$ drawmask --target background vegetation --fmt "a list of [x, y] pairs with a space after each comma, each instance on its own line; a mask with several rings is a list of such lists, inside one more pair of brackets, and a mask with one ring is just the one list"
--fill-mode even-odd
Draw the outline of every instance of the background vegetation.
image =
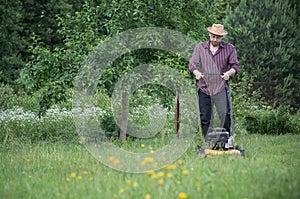
[[[232, 80], [233, 94], [233, 104], [238, 113], [234, 115], [239, 123], [255, 116], [251, 114], [248, 118], [248, 112], [267, 111], [284, 106], [285, 113], [297, 114], [300, 100], [298, 91], [300, 74], [299, 59], [299, 1], [273, 1], [237, 0], [225, 1], [221, 0], [207, 1], [166, 1], [136, 0], [132, 1], [122, 0], [99, 1], [95, 0], [51, 1], [44, 2], [31, 0], [23, 1], [3, 1], [0, 6], [1, 14], [1, 23], [0, 78], [1, 82], [0, 89], [2, 95], [0, 109], [5, 110], [16, 106], [42, 117], [53, 105], [70, 110], [71, 106], [71, 97], [73, 82], [83, 60], [100, 42], [125, 30], [142, 27], [162, 27], [178, 31], [200, 42], [207, 40], [207, 33], [206, 28], [213, 23], [223, 23], [230, 33], [224, 40], [233, 43], [237, 48], [242, 73]], [[99, 91], [109, 104], [114, 84], [121, 75], [139, 65], [143, 63], [152, 63], [165, 64], [176, 69], [186, 78], [192, 80], [187, 71], [187, 62], [178, 56], [162, 51], [142, 49], [123, 56], [115, 61], [112, 66], [106, 70], [99, 82]], [[174, 107], [173, 99], [174, 95], [163, 91], [158, 88], [147, 88], [148, 95], [163, 99], [166, 107]], [[119, 129], [112, 121], [112, 115], [107, 113], [103, 120], [104, 126], [109, 126], [110, 131], [117, 133]], [[104, 106], [109, 113], [109, 106]], [[244, 121], [244, 125], [250, 124]], [[241, 129], [250, 129], [245, 127]]]
[[[207, 1], [166, 1], [136, 0], [132, 1], [122, 0], [99, 1], [95, 0], [51, 1], [44, 2], [31, 0], [23, 1], [3, 1], [0, 6], [1, 16], [1, 22], [0, 79], [1, 102], [0, 107], [3, 111], [17, 107], [41, 118], [53, 106], [63, 109], [70, 110], [72, 105], [71, 98], [73, 82], [84, 58], [102, 41], [128, 29], [144, 27], [162, 27], [178, 31], [200, 42], [207, 40], [207, 33], [206, 28], [213, 23], [223, 23], [230, 33], [224, 40], [233, 43], [237, 48], [242, 73], [232, 80], [233, 107], [236, 112], [234, 116], [241, 132], [257, 132], [256, 126], [260, 129], [272, 120], [272, 130], [263, 130], [259, 132], [278, 134], [299, 131], [298, 119], [299, 102], [300, 98], [298, 90], [300, 73], [299, 60], [299, 1], [273, 1], [237, 0], [225, 1], [221, 0]], [[125, 55], [118, 59], [105, 71], [98, 84], [99, 90], [96, 97], [99, 101], [96, 105], [106, 111], [101, 117], [102, 124], [112, 134], [117, 135], [119, 130], [114, 121], [110, 108], [110, 99], [116, 80], [124, 73], [143, 63], [165, 64], [177, 70], [186, 78], [193, 81], [187, 70], [187, 62], [180, 57], [166, 52], [149, 49], [142, 49]], [[160, 88], [144, 88], [147, 96], [151, 96], [154, 104], [158, 98], [170, 111], [174, 105], [174, 94], [166, 92]], [[2, 141], [9, 133], [2, 133]]]
[[[0, 198], [171, 198], [299, 198], [299, 143], [300, 121], [299, 112], [300, 96], [298, 90], [300, 86], [299, 46], [299, 0], [267, 0], [263, 1], [249, 0], [72, 0], [16, 0], [12, 1], [0, 0], [0, 108]], [[192, 145], [183, 156], [172, 165], [172, 169], [165, 168], [145, 174], [120, 173], [101, 164], [89, 155], [76, 131], [72, 111], [72, 90], [74, 81], [82, 62], [99, 43], [129, 29], [145, 27], [161, 27], [178, 31], [200, 42], [208, 39], [206, 28], [214, 23], [223, 23], [230, 34], [223, 39], [236, 46], [242, 72], [231, 80], [232, 99], [237, 143], [246, 149], [246, 159], [234, 156], [200, 159], [194, 149], [203, 139], [199, 133]], [[101, 126], [114, 145], [129, 150], [146, 153], [163, 147], [174, 135], [174, 94], [158, 86], [145, 86], [135, 92], [135, 98], [130, 100], [130, 115], [132, 120], [139, 124], [146, 124], [149, 120], [148, 110], [153, 105], [162, 104], [167, 113], [167, 122], [163, 130], [151, 139], [138, 139], [128, 136], [127, 140], [119, 141], [120, 126], [116, 125], [111, 108], [111, 100], [113, 88], [119, 77], [139, 65], [152, 63], [166, 65], [175, 69], [185, 78], [193, 84], [194, 80], [188, 73], [186, 60], [172, 53], [151, 49], [142, 49], [126, 54], [115, 60], [111, 67], [107, 68], [99, 81], [95, 99], [95, 110]]]

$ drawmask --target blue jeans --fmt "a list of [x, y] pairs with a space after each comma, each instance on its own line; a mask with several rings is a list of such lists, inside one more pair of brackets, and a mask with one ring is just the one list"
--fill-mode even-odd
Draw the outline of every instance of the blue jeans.
[[220, 125], [217, 127], [222, 127], [226, 129], [226, 130], [230, 135], [230, 114], [229, 103], [226, 90], [225, 91], [225, 87], [222, 91], [215, 95], [211, 96], [204, 93], [199, 90], [198, 91], [198, 97], [201, 125], [203, 136], [205, 137], [209, 129], [209, 128], [213, 128], [213, 105], [217, 106], [216, 107], [216, 110], [220, 121]]

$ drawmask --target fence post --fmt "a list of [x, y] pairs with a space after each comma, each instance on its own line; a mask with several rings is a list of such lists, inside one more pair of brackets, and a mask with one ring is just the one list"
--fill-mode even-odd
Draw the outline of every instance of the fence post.
[[177, 136], [178, 137], [179, 137], [179, 133], [180, 123], [179, 118], [180, 120], [180, 100], [178, 91], [176, 91], [175, 102], [176, 103], [175, 110], [175, 133]]

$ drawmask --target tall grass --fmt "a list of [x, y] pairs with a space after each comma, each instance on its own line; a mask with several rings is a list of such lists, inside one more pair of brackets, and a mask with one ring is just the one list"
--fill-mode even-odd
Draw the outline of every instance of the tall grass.
[[33, 112], [29, 111], [25, 111], [20, 107], [14, 107], [16, 108], [4, 110], [0, 114], [0, 141], [4, 146], [5, 143], [15, 139], [19, 139], [26, 140], [31, 142], [48, 141], [53, 141], [72, 142], [76, 141], [77, 137], [75, 130], [75, 127], [71, 112], [64, 109], [59, 109], [58, 107], [54, 107], [46, 112], [45, 116], [40, 118]]
[[[1, 160], [0, 167], [0, 198], [131, 198], [156, 198], [160, 199], [185, 197], [184, 193], [189, 198], [229, 198], [233, 199], [248, 198], [300, 198], [299, 183], [300, 177], [299, 168], [300, 164], [299, 135], [289, 135], [275, 136], [255, 134], [237, 137], [237, 141], [246, 149], [246, 159], [238, 156], [219, 156], [201, 159], [192, 147], [178, 160], [168, 167], [158, 170], [141, 174], [124, 173], [108, 168], [92, 157], [82, 145], [42, 142], [35, 144], [12, 142], [5, 148], [1, 148], [0, 153]], [[135, 145], [133, 150], [141, 146]]]
[[[42, 118], [37, 117], [34, 111], [18, 107], [12, 107], [8, 104], [0, 113], [0, 198], [124, 198], [197, 198], [300, 198], [299, 184], [300, 178], [299, 168], [300, 164], [300, 156], [299, 145], [300, 139], [299, 114], [293, 115], [283, 109], [273, 110], [248, 109], [244, 111], [237, 110], [239, 115], [238, 128], [240, 132], [236, 132], [236, 142], [246, 150], [246, 159], [239, 156], [221, 156], [202, 159], [198, 155], [194, 148], [204, 139], [198, 136], [182, 157], [171, 165], [162, 169], [141, 174], [126, 173], [114, 170], [104, 165], [92, 157], [83, 145], [79, 144], [71, 111], [63, 108], [51, 107]], [[165, 128], [156, 136], [151, 139], [134, 139], [129, 137], [126, 141], [113, 140], [115, 146], [134, 152], [147, 152], [161, 148], [166, 145], [173, 132], [174, 112], [171, 108], [167, 114], [168, 118]], [[147, 119], [147, 107], [136, 106], [130, 112], [134, 121], [142, 123]], [[100, 123], [105, 126], [112, 117], [112, 113], [107, 111], [110, 107], [108, 102], [106, 107], [100, 107], [99, 111]], [[109, 97], [98, 99], [99, 103], [105, 101], [109, 102]], [[146, 98], [150, 106], [153, 102], [153, 98]], [[134, 104], [142, 104], [138, 102]]]

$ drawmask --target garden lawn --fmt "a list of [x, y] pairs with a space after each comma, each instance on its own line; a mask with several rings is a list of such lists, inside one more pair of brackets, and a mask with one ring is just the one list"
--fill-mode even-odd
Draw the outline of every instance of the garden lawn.
[[[287, 198], [300, 198], [300, 135], [286, 135], [274, 136], [253, 134], [240, 136], [235, 139], [246, 150], [246, 159], [239, 156], [219, 156], [204, 158], [200, 158], [194, 149], [197, 143], [194, 143], [180, 159], [175, 161], [173, 165], [154, 171], [140, 174], [126, 173], [114, 170], [104, 165], [93, 158], [83, 145], [78, 144], [46, 143], [30, 144], [15, 141], [0, 149], [0, 198], [8, 199], [13, 198], [96, 198], [102, 199], [119, 198], [139, 198], [164, 199], [187, 198], [226, 198], [230, 199]], [[139, 147], [140, 143], [131, 146]], [[148, 142], [142, 146], [147, 148]]]

